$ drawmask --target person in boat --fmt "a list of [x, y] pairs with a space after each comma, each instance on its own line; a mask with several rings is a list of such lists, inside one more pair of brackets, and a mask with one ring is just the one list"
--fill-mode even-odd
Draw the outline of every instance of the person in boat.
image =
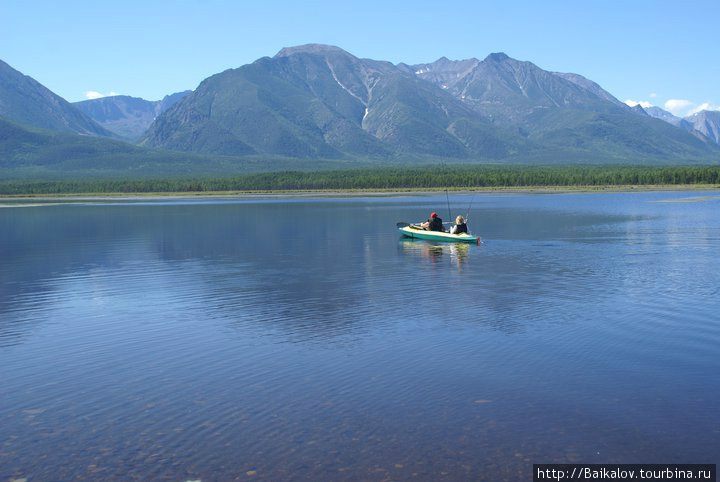
[[426, 221], [420, 225], [426, 230], [433, 231], [444, 231], [442, 219], [437, 215], [434, 211], [430, 216], [430, 218]]
[[467, 225], [464, 218], [460, 215], [456, 216], [455, 224], [451, 227], [450, 232], [451, 234], [455, 234], [468, 233]]

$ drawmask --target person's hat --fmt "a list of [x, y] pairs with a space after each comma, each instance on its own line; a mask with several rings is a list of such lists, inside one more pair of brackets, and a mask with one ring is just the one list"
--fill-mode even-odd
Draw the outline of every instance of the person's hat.
[[437, 213], [433, 212], [433, 214], [432, 212], [430, 216], [431, 218], [435, 218], [437, 217]]

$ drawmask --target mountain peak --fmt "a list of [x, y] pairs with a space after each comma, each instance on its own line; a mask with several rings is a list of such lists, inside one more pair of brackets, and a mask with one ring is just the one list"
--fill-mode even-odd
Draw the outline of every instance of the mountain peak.
[[496, 53], [492, 53], [487, 56], [485, 60], [488, 61], [494, 61], [499, 62], [504, 61], [510, 59], [510, 57], [504, 53], [502, 52], [498, 52]]
[[631, 110], [636, 113], [642, 115], [649, 115], [645, 110], [640, 104], [636, 104], [635, 106], [630, 107]]
[[282, 48], [275, 56], [275, 58], [286, 57], [296, 54], [308, 53], [310, 54], [333, 53], [347, 53], [342, 49], [336, 46], [321, 44], [305, 44], [303, 45]]

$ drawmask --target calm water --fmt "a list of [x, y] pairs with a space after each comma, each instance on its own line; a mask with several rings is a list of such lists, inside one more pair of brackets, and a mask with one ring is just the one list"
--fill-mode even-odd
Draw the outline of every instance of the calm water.
[[484, 238], [481, 247], [400, 240], [395, 222], [424, 220], [432, 209], [448, 219], [446, 195], [342, 199], [252, 199], [106, 203], [0, 208], [0, 480], [295, 480], [531, 480], [533, 463], [718, 463], [720, 452], [720, 193], [663, 193], [451, 196], [453, 215], [465, 212], [472, 200], [469, 227]]

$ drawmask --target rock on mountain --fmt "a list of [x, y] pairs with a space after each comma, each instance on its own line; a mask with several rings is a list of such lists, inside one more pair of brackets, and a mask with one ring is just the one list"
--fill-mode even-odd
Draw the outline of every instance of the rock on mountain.
[[710, 111], [704, 110], [702, 111], [687, 117], [684, 120], [691, 124], [695, 130], [701, 133], [716, 143], [720, 144], [720, 111]]
[[73, 105], [103, 127], [123, 138], [134, 141], [140, 138], [154, 121], [156, 117], [189, 94], [191, 90], [169, 95], [158, 101], [149, 101], [139, 98], [119, 95], [89, 100], [73, 103]]
[[0, 116], [14, 122], [34, 127], [64, 132], [70, 132], [87, 135], [113, 137], [112, 133], [103, 128], [69, 103], [30, 77], [26, 76], [14, 69], [4, 62], [0, 60]]

